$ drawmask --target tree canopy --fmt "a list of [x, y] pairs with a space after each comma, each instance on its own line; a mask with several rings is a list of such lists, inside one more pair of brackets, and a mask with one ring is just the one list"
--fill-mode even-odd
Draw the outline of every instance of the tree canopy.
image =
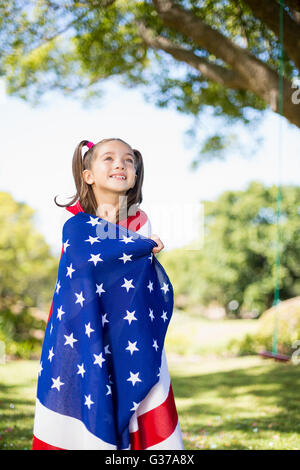
[[22, 202], [16, 202], [9, 193], [0, 192], [0, 222], [1, 226], [0, 241], [0, 338], [8, 342], [13, 341], [22, 342], [26, 341], [39, 342], [44, 331], [45, 321], [49, 310], [57, 273], [57, 260], [51, 254], [50, 249], [41, 233], [36, 230], [34, 223], [34, 211], [26, 204]]
[[[245, 191], [225, 191], [214, 201], [204, 201], [204, 245], [197, 251], [178, 249], [160, 254], [163, 263], [170, 275], [176, 293], [185, 297], [189, 305], [200, 304], [206, 306], [213, 300], [225, 308], [227, 312], [239, 315], [246, 312], [255, 312], [259, 315], [273, 304], [275, 284], [275, 265], [277, 244], [276, 208], [277, 186], [265, 187], [261, 182], [252, 182]], [[280, 234], [280, 265], [279, 278], [280, 300], [285, 300], [300, 294], [300, 227], [299, 223], [300, 207], [300, 187], [283, 186], [281, 216], [279, 220]]]
[[280, 0], [268, 0], [172, 0], [57, 0], [2, 0], [0, 7], [0, 76], [5, 78], [7, 94], [17, 96], [34, 104], [39, 103], [45, 91], [58, 90], [66, 95], [76, 96], [84, 101], [101, 97], [103, 81], [116, 76], [121, 84], [129, 88], [139, 86], [145, 90], [145, 97], [160, 107], [173, 107], [178, 111], [195, 117], [195, 125], [188, 133], [195, 137], [198, 119], [204, 112], [223, 121], [219, 131], [208, 136], [202, 144], [199, 156], [211, 155], [220, 156], [223, 149], [233, 141], [225, 124], [232, 127], [236, 123], [248, 124], [254, 122], [267, 108], [279, 113], [280, 69], [284, 75], [282, 83], [283, 114], [290, 123], [300, 128], [300, 89], [294, 84], [300, 70], [300, 0], [285, 0], [282, 17], [283, 35], [283, 56], [281, 62], [280, 33]]

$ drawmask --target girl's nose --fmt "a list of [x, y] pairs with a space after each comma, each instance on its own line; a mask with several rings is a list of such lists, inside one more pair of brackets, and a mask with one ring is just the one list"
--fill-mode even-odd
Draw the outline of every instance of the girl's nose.
[[115, 164], [115, 168], [124, 168], [124, 164], [123, 164], [122, 160], [116, 160]]

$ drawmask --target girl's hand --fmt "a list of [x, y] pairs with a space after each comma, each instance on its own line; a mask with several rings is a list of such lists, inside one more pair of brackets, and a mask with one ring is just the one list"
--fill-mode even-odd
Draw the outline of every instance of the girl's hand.
[[154, 234], [152, 234], [149, 238], [156, 242], [158, 246], [154, 247], [152, 251], [154, 252], [152, 253], [157, 253], [161, 251], [164, 247], [164, 245], [158, 236]]

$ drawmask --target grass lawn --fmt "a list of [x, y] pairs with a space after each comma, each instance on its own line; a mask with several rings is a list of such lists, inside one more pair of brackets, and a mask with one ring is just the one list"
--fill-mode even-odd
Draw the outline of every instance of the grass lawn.
[[32, 361], [19, 360], [5, 363], [0, 365], [0, 450], [8, 450], [15, 449], [22, 450], [31, 448], [34, 411], [36, 388], [36, 381], [39, 361]]
[[[269, 359], [251, 356], [236, 358], [224, 358], [192, 356], [186, 357], [173, 354], [166, 349], [169, 368], [177, 408], [186, 449], [300, 449], [300, 399], [298, 391], [300, 383], [299, 366], [283, 363], [276, 363]], [[0, 450], [23, 449], [30, 449], [31, 445], [38, 361], [27, 361], [19, 360], [0, 365]]]
[[186, 449], [264, 449], [268, 450], [279, 449], [300, 450], [300, 399], [298, 391], [300, 383], [299, 368], [291, 363], [279, 363], [272, 360], [253, 356], [228, 359], [193, 358], [190, 362], [187, 358], [173, 357], [167, 353], [169, 367], [175, 399]]
[[257, 320], [239, 319], [212, 320], [193, 315], [189, 315], [186, 313], [175, 309], [170, 323], [166, 337], [166, 350], [173, 353], [178, 353], [185, 356], [210, 354], [214, 353], [220, 355], [226, 352], [226, 345], [232, 339], [241, 339], [247, 333], [253, 334], [257, 329]]

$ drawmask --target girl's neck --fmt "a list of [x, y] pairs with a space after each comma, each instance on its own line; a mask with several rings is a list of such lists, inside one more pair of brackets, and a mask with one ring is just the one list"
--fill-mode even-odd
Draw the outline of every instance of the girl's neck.
[[104, 219], [114, 223], [116, 222], [116, 215], [117, 211], [122, 203], [124, 203], [123, 198], [126, 194], [108, 192], [104, 191], [95, 191], [94, 189], [94, 194], [96, 199], [97, 205], [97, 213], [96, 215]]

